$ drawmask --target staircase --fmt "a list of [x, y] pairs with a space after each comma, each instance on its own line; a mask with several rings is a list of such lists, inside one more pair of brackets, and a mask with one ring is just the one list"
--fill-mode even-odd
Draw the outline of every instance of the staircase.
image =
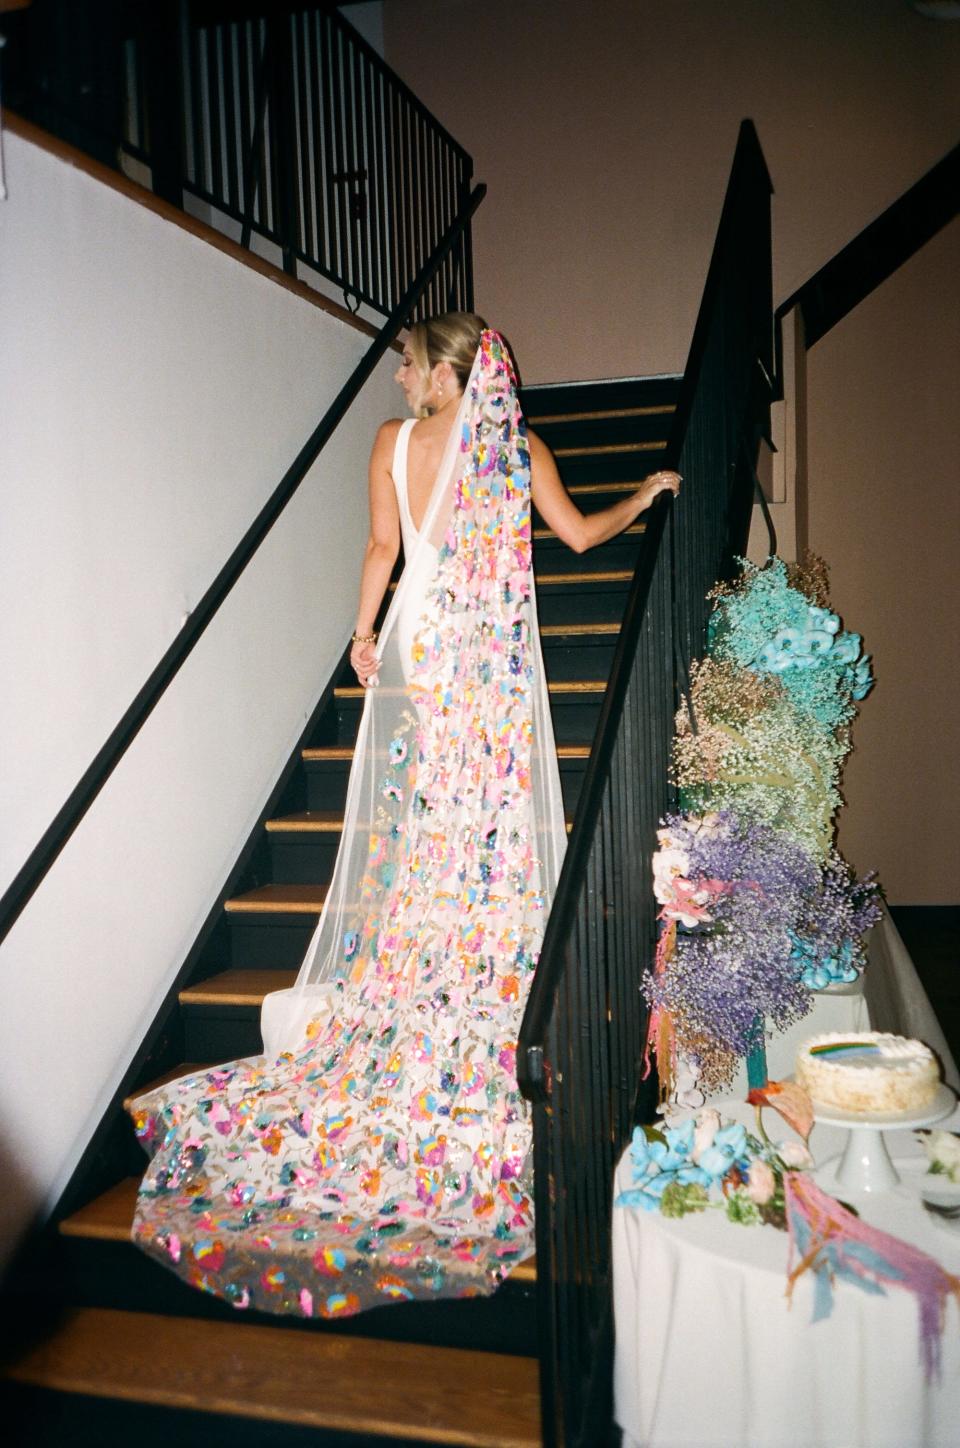
[[[56, 1226], [25, 1255], [16, 1278], [21, 1285], [8, 1317], [17, 1331], [3, 1383], [21, 1434], [13, 1441], [38, 1445], [94, 1444], [315, 1445], [453, 1444], [487, 1448], [531, 1448], [540, 1442], [540, 1427], [534, 1262], [521, 1264], [493, 1299], [388, 1306], [332, 1326], [235, 1310], [188, 1288], [128, 1243], [137, 1185], [145, 1165], [121, 1100], [199, 1067], [260, 1052], [259, 1013], [264, 994], [290, 984], [319, 916], [337, 848], [362, 693], [345, 665], [328, 688], [258, 828], [61, 1204]], [[594, 551], [576, 556], [535, 518], [535, 566], [540, 623], [568, 827], [573, 819], [630, 583], [643, 540], [643, 521]], [[530, 423], [553, 449], [565, 483], [584, 512], [606, 506], [662, 464], [679, 383], [673, 378], [528, 388], [522, 400]], [[25, 1301], [33, 1306], [34, 1330], [26, 1331]]]

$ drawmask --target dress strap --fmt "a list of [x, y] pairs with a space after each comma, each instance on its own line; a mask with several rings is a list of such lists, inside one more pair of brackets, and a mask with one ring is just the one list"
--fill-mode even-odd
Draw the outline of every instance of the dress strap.
[[402, 422], [396, 437], [392, 467], [392, 476], [399, 496], [406, 502], [407, 496], [407, 463], [410, 435], [417, 418], [408, 418]]
[[415, 533], [409, 506], [407, 461], [410, 435], [417, 418], [408, 418], [402, 422], [396, 437], [392, 468], [391, 472], [397, 496], [401, 522], [401, 528], [405, 550], [411, 546]]

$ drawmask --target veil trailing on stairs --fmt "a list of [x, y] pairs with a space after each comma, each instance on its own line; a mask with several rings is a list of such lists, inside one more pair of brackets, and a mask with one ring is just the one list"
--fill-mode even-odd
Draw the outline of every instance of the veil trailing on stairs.
[[492, 1289], [532, 1247], [532, 1171], [529, 1116], [515, 1081], [516, 1038], [566, 843], [560, 786], [536, 617], [531, 550], [530, 458], [510, 355], [498, 333], [485, 331], [420, 529], [380, 634], [378, 686], [367, 692], [348, 789], [343, 838], [325, 906], [295, 986], [267, 997], [263, 1013], [264, 1055], [174, 1082], [133, 1103], [138, 1132], [153, 1158], [138, 1199], [133, 1239], [196, 1285], [243, 1306], [307, 1315], [338, 1316], [396, 1299], [471, 1295]]

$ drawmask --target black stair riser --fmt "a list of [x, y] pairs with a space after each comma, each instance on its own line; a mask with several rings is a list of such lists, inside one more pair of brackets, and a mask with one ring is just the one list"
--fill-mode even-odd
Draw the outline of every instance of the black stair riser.
[[536, 418], [551, 415], [638, 406], [675, 405], [678, 396], [681, 379], [678, 375], [652, 378], [599, 380], [587, 382], [536, 385], [522, 388], [520, 394], [521, 408], [533, 427], [537, 427]]
[[[319, 917], [314, 914], [228, 912], [226, 917], [230, 926], [230, 965], [237, 969], [295, 969], [300, 966]], [[217, 1059], [212, 1056], [194, 1057], [188, 1055], [186, 1059]], [[208, 972], [198, 973], [196, 979], [201, 979]]]
[[642, 542], [642, 535], [624, 535], [605, 544], [578, 554], [557, 539], [541, 540], [535, 543], [535, 554], [537, 561], [536, 577], [557, 572], [591, 573], [600, 570], [635, 568]]
[[[664, 449], [656, 448], [637, 451], [612, 453], [592, 453], [577, 457], [561, 457], [556, 460], [561, 477], [567, 489], [582, 484], [633, 480], [638, 484], [648, 475], [664, 466]], [[581, 497], [575, 496], [574, 500], [580, 507]]]
[[186, 1054], [189, 1059], [205, 1059], [223, 1063], [237, 1059], [261, 1055], [263, 1048], [260, 1027], [260, 1011], [258, 1007], [198, 1007], [184, 1010], [184, 1034]]
[[[579, 694], [561, 694], [553, 693], [550, 700], [555, 737], [558, 743], [589, 743], [592, 739], [603, 693]], [[337, 724], [336, 743], [346, 745], [355, 741], [363, 700], [356, 697], [336, 700]]]
[[[339, 810], [344, 808], [349, 770], [349, 761], [305, 761], [304, 773], [307, 789], [307, 803], [304, 807], [311, 810]], [[565, 810], [571, 814], [576, 807], [586, 761], [587, 760], [560, 760], [561, 786]]]
[[586, 584], [541, 585], [537, 590], [537, 608], [540, 625], [602, 622], [617, 623], [621, 620], [629, 587], [629, 580], [608, 583]]
[[508, 1336], [495, 1350], [528, 1355], [536, 1354], [535, 1285], [507, 1280], [495, 1298], [477, 1298], [466, 1301], [415, 1302], [387, 1305], [353, 1317], [327, 1322], [238, 1310], [210, 1294], [200, 1293], [130, 1243], [96, 1241], [92, 1239], [63, 1238], [65, 1267], [71, 1285], [71, 1300], [79, 1305], [139, 1311], [147, 1301], [151, 1312], [169, 1316], [190, 1317], [324, 1333], [481, 1350], [494, 1348], [493, 1330]]
[[601, 446], [654, 441], [666, 445], [674, 416], [671, 412], [602, 419], [579, 419], [572, 421], [544, 423], [535, 426], [536, 433], [552, 450], [573, 447]]
[[341, 832], [319, 832], [294, 831], [290, 832], [272, 832], [268, 835], [273, 879], [289, 884], [324, 884], [330, 879], [341, 837]]

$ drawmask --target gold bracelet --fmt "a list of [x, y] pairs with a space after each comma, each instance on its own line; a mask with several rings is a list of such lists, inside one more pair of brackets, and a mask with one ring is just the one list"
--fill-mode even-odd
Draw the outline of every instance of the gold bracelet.
[[364, 645], [375, 643], [378, 636], [376, 632], [366, 635], [361, 635], [355, 632], [352, 635], [352, 643]]

